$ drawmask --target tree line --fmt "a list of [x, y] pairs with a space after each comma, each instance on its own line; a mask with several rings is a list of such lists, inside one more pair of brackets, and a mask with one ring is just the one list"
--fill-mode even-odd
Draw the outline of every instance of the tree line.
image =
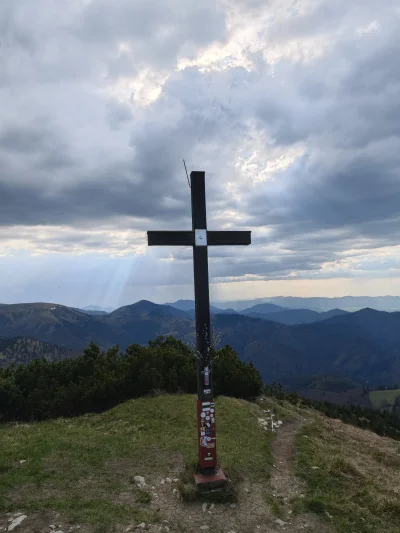
[[[197, 393], [196, 357], [193, 351], [181, 341], [169, 336], [150, 341], [147, 346], [132, 344], [124, 352], [120, 352], [118, 345], [103, 352], [93, 341], [77, 359], [67, 358], [61, 361], [50, 362], [43, 358], [37, 359], [26, 365], [12, 365], [6, 368], [0, 368], [0, 423], [15, 421], [34, 421], [60, 417], [78, 416], [90, 412], [101, 412], [130, 399], [161, 392], [172, 393]], [[286, 392], [279, 383], [264, 385], [259, 373], [253, 364], [242, 362], [230, 345], [212, 351], [214, 396], [222, 395], [251, 400], [263, 393], [281, 400], [286, 400], [296, 405], [312, 407], [329, 417], [400, 440], [400, 410], [381, 411], [355, 405], [340, 405], [303, 398], [292, 392]]]
[[[0, 369], [0, 422], [42, 420], [50, 418], [75, 416], [90, 412], [101, 412], [127, 400], [161, 391], [169, 393], [195, 393], [197, 389], [196, 357], [193, 351], [183, 343], [170, 336], [166, 338], [160, 337], [145, 346], [137, 344], [130, 345], [125, 352], [120, 352], [118, 345], [103, 352], [93, 341], [81, 356], [75, 359], [68, 358], [57, 362], [50, 362], [43, 358], [35, 360], [26, 365], [14, 365]], [[251, 362], [247, 364], [240, 360], [235, 351], [228, 345], [218, 350], [213, 350], [213, 382], [215, 395], [223, 395], [249, 399], [257, 397], [261, 392], [263, 384], [259, 373]]]

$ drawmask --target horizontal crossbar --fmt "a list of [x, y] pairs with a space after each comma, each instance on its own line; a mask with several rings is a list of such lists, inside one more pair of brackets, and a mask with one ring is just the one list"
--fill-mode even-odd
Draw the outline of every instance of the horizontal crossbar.
[[251, 231], [207, 231], [207, 241], [208, 245], [251, 245]]
[[[195, 243], [193, 231], [148, 231], [148, 246], [154, 246], [159, 245], [164, 246], [193, 246]], [[247, 245], [251, 244], [251, 231], [207, 231], [207, 244], [212, 246], [227, 245]]]
[[148, 239], [148, 245], [151, 246], [159, 245], [180, 246], [194, 246], [194, 235], [193, 231], [147, 231]]

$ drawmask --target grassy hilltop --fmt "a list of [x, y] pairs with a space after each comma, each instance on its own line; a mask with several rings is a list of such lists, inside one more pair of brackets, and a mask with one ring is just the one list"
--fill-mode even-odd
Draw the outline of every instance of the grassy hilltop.
[[[317, 532], [398, 533], [400, 529], [400, 442], [325, 417], [313, 410], [294, 406], [284, 401], [262, 397], [255, 403], [224, 397], [217, 398], [218, 454], [222, 465], [235, 487], [235, 503], [187, 502], [187, 487], [191, 477], [191, 466], [196, 459], [196, 441], [195, 396], [185, 394], [153, 396], [131, 400], [103, 413], [29, 424], [5, 424], [0, 427], [0, 527], [7, 527], [18, 512], [27, 516], [15, 530], [30, 533], [49, 530], [50, 525], [63, 532], [78, 530], [83, 533], [125, 532], [144, 527], [149, 531], [192, 532], [246, 532], [311, 531]], [[266, 410], [272, 411], [284, 424], [273, 433], [270, 428], [270, 414]], [[144, 476], [146, 485], [140, 486], [134, 476]]]

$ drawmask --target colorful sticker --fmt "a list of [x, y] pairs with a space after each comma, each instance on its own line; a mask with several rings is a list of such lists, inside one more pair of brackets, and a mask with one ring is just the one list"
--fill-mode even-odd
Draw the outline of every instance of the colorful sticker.
[[215, 443], [208, 443], [206, 447], [209, 448], [215, 448]]
[[210, 420], [210, 416], [206, 416], [206, 420], [209, 421]]
[[206, 416], [206, 415], [203, 411], [201, 414], [201, 418], [205, 418]]
[[201, 431], [201, 436], [205, 436], [205, 431]]
[[211, 419], [212, 423], [215, 423], [215, 418], [214, 417]]
[[207, 447], [207, 441], [206, 437], [201, 437], [200, 440], [200, 445], [203, 447]]

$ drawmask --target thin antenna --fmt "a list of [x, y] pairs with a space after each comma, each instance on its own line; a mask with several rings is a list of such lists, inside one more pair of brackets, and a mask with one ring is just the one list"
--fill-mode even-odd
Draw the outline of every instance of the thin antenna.
[[190, 189], [191, 187], [188, 174], [185, 161], [183, 158], [184, 167], [186, 172], [186, 174], [189, 187]]

